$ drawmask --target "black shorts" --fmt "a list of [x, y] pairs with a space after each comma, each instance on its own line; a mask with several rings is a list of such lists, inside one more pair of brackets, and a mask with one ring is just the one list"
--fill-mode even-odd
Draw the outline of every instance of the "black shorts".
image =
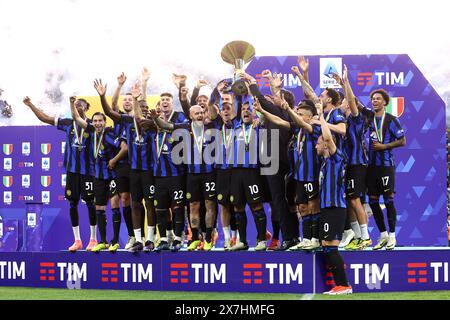
[[347, 213], [346, 208], [334, 207], [330, 207], [326, 208], [322, 208], [320, 215], [320, 225], [319, 238], [326, 241], [341, 240], [342, 234], [344, 230], [345, 226], [345, 222]]
[[296, 192], [296, 196], [295, 203], [298, 204], [307, 204], [308, 202], [318, 198], [319, 194], [320, 194], [319, 190], [319, 181], [296, 181], [296, 186], [295, 190]]
[[215, 200], [216, 196], [216, 176], [214, 171], [210, 173], [188, 174], [186, 181], [186, 200], [190, 202], [195, 202], [203, 200]]
[[118, 164], [115, 169], [117, 175], [116, 182], [117, 186], [117, 190], [119, 194], [124, 193], [129, 193], [130, 191], [130, 166], [127, 162], [122, 164]]
[[387, 195], [395, 192], [395, 167], [383, 167], [369, 166], [367, 172], [367, 180], [368, 196], [374, 196]]
[[130, 178], [131, 200], [134, 202], [142, 202], [143, 199], [147, 201], [147, 200], [151, 200], [154, 198], [155, 190], [154, 180], [153, 176], [150, 171], [146, 171], [130, 169]]
[[285, 189], [286, 199], [289, 206], [294, 206], [296, 205], [295, 201], [296, 195], [296, 180], [295, 180], [290, 176], [289, 175], [286, 179], [285, 184]]
[[366, 179], [367, 167], [362, 165], [356, 165], [352, 166], [347, 166], [345, 174], [346, 198], [360, 198], [364, 196], [366, 192]]
[[86, 202], [94, 200], [94, 178], [93, 176], [78, 174], [80, 173], [75, 173], [67, 172], [66, 179], [65, 198], [70, 201], [79, 201], [80, 197]]
[[245, 205], [246, 203], [250, 204], [264, 202], [264, 189], [262, 179], [259, 169], [243, 169], [240, 168], [236, 169], [232, 169], [231, 181], [230, 200], [231, 204], [236, 205]]
[[118, 194], [117, 191], [117, 187], [115, 179], [109, 180], [95, 179], [94, 182], [94, 188], [95, 204], [99, 206], [106, 206], [107, 204], [108, 199], [109, 199]]
[[185, 202], [185, 186], [186, 176], [176, 176], [174, 177], [155, 177], [155, 185], [156, 191], [154, 199], [154, 206], [158, 209], [168, 209], [174, 206], [184, 206]]
[[225, 205], [229, 205], [230, 203], [230, 195], [231, 175], [232, 171], [231, 169], [225, 170], [218, 169], [216, 172], [216, 185], [217, 199], [220, 204]]

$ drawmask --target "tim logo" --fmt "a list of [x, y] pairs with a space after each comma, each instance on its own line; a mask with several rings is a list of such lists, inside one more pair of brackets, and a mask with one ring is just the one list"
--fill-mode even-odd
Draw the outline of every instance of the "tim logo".
[[50, 191], [42, 191], [42, 202], [46, 204], [48, 204], [50, 201]]
[[[170, 283], [175, 284], [189, 284], [187, 283], [201, 284], [226, 283], [226, 264], [222, 264], [218, 265], [210, 263], [193, 263], [189, 264], [185, 263], [170, 263]], [[194, 281], [192, 281], [192, 273], [193, 275]]]
[[48, 157], [43, 157], [42, 160], [42, 170], [49, 171], [50, 169], [50, 158]]
[[342, 58], [320, 58], [320, 88], [338, 88], [342, 87], [333, 79], [333, 73], [335, 73], [342, 77]]
[[[286, 88], [292, 89], [293, 88], [301, 87], [301, 83], [299, 78], [295, 75], [291, 73], [284, 73], [286, 74], [282, 74], [283, 82], [283, 87]], [[260, 74], [256, 74], [255, 77], [257, 84], [259, 88], [266, 87], [270, 87], [270, 84], [268, 79], [261, 76], [263, 75]]]
[[102, 274], [101, 281], [104, 282], [110, 282], [117, 283], [118, 281], [118, 275], [119, 265], [116, 263], [102, 263], [101, 265], [102, 269], [101, 274]]
[[427, 275], [427, 263], [408, 263], [407, 268], [408, 266], [408, 273], [407, 271], [408, 277], [408, 283], [426, 283], [428, 282]]
[[22, 154], [26, 156], [29, 156], [30, 154], [30, 142], [22, 142]]
[[170, 283], [175, 283], [173, 284], [181, 283], [186, 284], [184, 283], [189, 283], [188, 274], [188, 264], [182, 263], [173, 263], [169, 265], [171, 270], [170, 273]]
[[379, 86], [384, 85], [405, 86], [405, 79], [404, 72], [394, 73], [396, 72], [386, 72], [383, 71], [379, 72], [357, 72], [357, 86], [371, 86], [375, 84]]
[[43, 281], [55, 281], [56, 267], [55, 269], [56, 266], [54, 262], [40, 262], [40, 280]]
[[4, 158], [4, 164], [3, 166], [4, 170], [9, 171], [13, 170], [12, 169], [12, 158]]
[[267, 281], [267, 273], [268, 275], [268, 284], [299, 284], [299, 285], [303, 284], [302, 263], [295, 264], [287, 263], [268, 263], [264, 264], [254, 263], [248, 263], [243, 265], [243, 284], [247, 285], [258, 284], [262, 284], [263, 280]]
[[262, 270], [263, 270], [262, 264], [244, 264], [243, 267], [243, 284], [247, 285], [256, 284], [262, 284], [263, 280], [262, 278], [263, 274]]
[[12, 192], [10, 191], [4, 191], [4, 203], [9, 205], [10, 204], [12, 203]]

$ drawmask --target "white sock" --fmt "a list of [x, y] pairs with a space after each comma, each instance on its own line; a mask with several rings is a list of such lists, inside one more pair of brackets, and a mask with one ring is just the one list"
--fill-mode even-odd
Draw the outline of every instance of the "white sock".
[[142, 244], [142, 241], [141, 228], [137, 228], [139, 229], [134, 229], [134, 234], [137, 242], [141, 242]]
[[168, 238], [166, 237], [161, 237], [160, 240], [161, 242], [165, 241], [163, 242], [168, 242]]
[[174, 232], [173, 230], [166, 230], [166, 233], [168, 237], [173, 238], [175, 237]]
[[231, 233], [231, 237], [236, 238], [237, 236], [237, 230], [232, 230]]
[[361, 224], [360, 227], [361, 235], [361, 239], [366, 240], [370, 239], [370, 237], [368, 233], [368, 225], [366, 224]]
[[155, 240], [155, 228], [157, 227], [153, 226], [147, 226], [148, 240], [154, 242]]
[[395, 232], [390, 232], [389, 235], [389, 237], [393, 238], [397, 237], [396, 236]]
[[72, 227], [75, 240], [81, 240], [80, 235], [79, 226], [75, 226], [77, 227]]
[[380, 235], [381, 238], [387, 238], [388, 237], [388, 233], [385, 231], [383, 232], [381, 232]]
[[352, 230], [354, 231], [355, 235], [354, 237], [357, 239], [361, 238], [361, 232], [363, 231], [361, 231], [359, 223], [356, 221], [352, 221], [354, 222], [350, 222]]
[[230, 239], [230, 227], [222, 227], [224, 235], [224, 239], [225, 243], [228, 243]]
[[181, 242], [182, 240], [182, 238], [178, 236], [176, 236], [175, 235], [174, 240], [177, 241]]
[[96, 225], [92, 226], [91, 224], [90, 229], [90, 239], [97, 240], [96, 231]]

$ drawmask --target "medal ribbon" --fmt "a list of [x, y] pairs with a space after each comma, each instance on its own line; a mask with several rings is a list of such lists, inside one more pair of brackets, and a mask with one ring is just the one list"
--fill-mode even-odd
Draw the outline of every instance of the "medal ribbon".
[[[160, 133], [157, 134], [156, 142], [157, 148], [157, 157], [159, 160], [162, 150], [162, 148], [164, 144], [166, 138], [167, 132], [164, 132], [162, 136], [162, 138], [160, 141]], [[172, 111], [171, 115], [169, 117], [168, 121], [170, 122], [175, 112], [176, 111]]]
[[249, 130], [246, 129], [246, 127], [245, 123], [243, 123], [243, 127], [244, 137], [245, 145], [248, 146], [249, 146], [250, 138], [251, 140], [251, 135], [253, 127], [253, 122], [251, 125]]
[[377, 121], [375, 115], [373, 121], [375, 130], [379, 143], [383, 143], [383, 133], [382, 131], [385, 118], [386, 112], [383, 112], [381, 119], [380, 127], [377, 126]]
[[82, 145], [84, 130], [84, 128], [81, 128], [81, 133], [82, 134], [78, 135], [78, 127], [75, 121], [73, 121], [73, 125], [74, 129], [77, 142], [80, 146]]
[[[204, 137], [204, 126], [202, 123], [201, 130], [201, 136], [198, 134], [197, 134], [194, 123], [193, 121], [191, 124], [191, 129], [194, 137], [194, 141], [199, 152], [199, 154], [202, 154], [203, 141]], [[199, 135], [201, 139], [199, 141]]]
[[228, 150], [228, 146], [229, 147], [232, 135], [232, 131], [230, 128], [229, 133], [229, 134], [226, 133], [226, 129], [227, 131], [225, 124], [223, 124], [222, 129], [222, 133], [223, 143]]
[[97, 132], [94, 133], [94, 158], [96, 159], [97, 157], [102, 144], [103, 137], [105, 129], [103, 128], [101, 132], [100, 137], [97, 143]]

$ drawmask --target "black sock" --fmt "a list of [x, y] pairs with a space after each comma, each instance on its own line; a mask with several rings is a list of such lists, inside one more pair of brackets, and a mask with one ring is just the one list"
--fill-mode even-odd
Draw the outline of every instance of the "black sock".
[[161, 239], [162, 238], [166, 238], [167, 236], [167, 231], [166, 233], [167, 228], [168, 216], [168, 210], [166, 209], [156, 209], [157, 224]]
[[175, 223], [175, 231], [174, 229], [175, 236], [180, 237], [182, 236], [183, 229], [185, 224], [184, 219], [184, 208], [182, 207], [178, 207], [174, 209], [173, 210], [173, 216]]
[[348, 230], [352, 229], [351, 227], [350, 216], [348, 210], [346, 210], [346, 215], [345, 226], [344, 230]]
[[312, 217], [311, 215], [307, 215], [307, 216], [302, 217], [302, 224], [303, 238], [311, 240], [312, 236]]
[[273, 217], [272, 220], [272, 225], [273, 231], [272, 238], [275, 239], [279, 239], [280, 226], [280, 222], [278, 221], [273, 220]]
[[131, 207], [129, 206], [125, 207], [123, 207], [123, 215], [127, 229], [128, 235], [130, 237], [134, 237], [134, 231], [132, 221], [131, 211]]
[[211, 243], [212, 235], [212, 229], [214, 228], [206, 228], [206, 234], [205, 238], [206, 242]]
[[393, 197], [384, 197], [385, 207], [386, 205], [387, 214], [389, 229], [390, 232], [394, 234], [395, 230], [397, 220], [397, 216], [396, 209], [394, 205], [394, 201]]
[[258, 237], [258, 241], [262, 241], [266, 240], [265, 237], [267, 224], [267, 220], [264, 208], [257, 210], [254, 213], [254, 218], [257, 230]]
[[201, 203], [199, 212], [200, 214], [200, 230], [202, 233], [205, 232], [206, 228], [206, 208], [204, 202], [204, 201], [199, 202]]
[[70, 202], [70, 209], [69, 214], [70, 212], [70, 218], [72, 226], [73, 227], [77, 227], [79, 224], [78, 205], [77, 203]]
[[97, 223], [100, 235], [100, 242], [103, 243], [107, 243], [106, 238], [106, 218], [105, 211], [103, 210], [97, 210], [96, 213], [97, 219]]
[[349, 285], [347, 277], [345, 270], [344, 262], [341, 256], [338, 251], [338, 246], [325, 246], [324, 248], [325, 258], [327, 263], [330, 267], [336, 286], [347, 286]]
[[383, 213], [379, 203], [379, 200], [375, 200], [369, 199], [369, 204], [373, 213], [374, 218], [377, 226], [380, 232], [385, 232], [386, 230], [386, 226], [385, 226]]
[[246, 232], [247, 226], [247, 217], [245, 211], [241, 212], [237, 212], [236, 210], [235, 214], [237, 229], [239, 233], [239, 238], [241, 243], [247, 244]]
[[192, 235], [192, 241], [196, 241], [199, 240], [199, 229], [197, 228], [193, 228], [191, 229]]
[[234, 209], [232, 208], [230, 212], [231, 213], [230, 222], [230, 229], [233, 231], [237, 231], [237, 227], [236, 218], [234, 213]]
[[312, 237], [316, 239], [319, 239], [320, 219], [320, 212], [318, 213], [312, 214], [311, 218], [312, 220], [312, 224], [311, 228], [312, 232]]
[[[145, 227], [145, 217], [146, 213], [144, 205], [141, 202], [139, 206], [141, 214], [140, 216], [141, 220], [140, 222], [141, 228], [141, 234], [143, 238], [145, 234], [146, 225]], [[141, 241], [141, 239], [138, 240]]]
[[121, 221], [121, 217], [120, 208], [114, 208], [113, 210], [112, 208], [113, 215], [112, 213], [113, 229], [114, 232], [112, 242], [114, 244], [119, 242], [119, 237]]
[[88, 201], [86, 203], [88, 210], [89, 218], [89, 222], [91, 226], [95, 226], [96, 224], [96, 210], [95, 205], [93, 201]]

